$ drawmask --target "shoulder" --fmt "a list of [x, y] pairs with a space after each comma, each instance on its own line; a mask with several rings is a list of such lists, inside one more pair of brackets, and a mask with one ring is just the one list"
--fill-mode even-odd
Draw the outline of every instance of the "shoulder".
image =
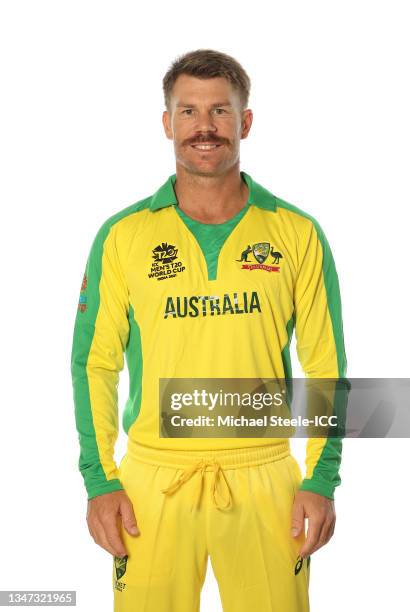
[[107, 219], [103, 223], [100, 227], [99, 232], [102, 234], [107, 234], [114, 229], [115, 231], [122, 230], [130, 226], [136, 226], [142, 223], [150, 211], [149, 207], [152, 197], [150, 196], [139, 201], [124, 208], [113, 214]]
[[312, 238], [320, 242], [323, 248], [328, 248], [328, 242], [322, 226], [319, 222], [316, 217], [306, 211], [298, 206], [276, 196], [277, 213], [286, 221], [291, 224], [299, 239], [304, 238], [308, 243]]
[[149, 196], [134, 203], [114, 213], [104, 221], [100, 225], [96, 233], [93, 243], [93, 248], [102, 248], [108, 237], [109, 238], [120, 236], [122, 241], [135, 235], [135, 233], [142, 229], [150, 212], [149, 208], [152, 196]]
[[317, 219], [311, 214], [302, 208], [279, 197], [275, 196], [276, 200], [277, 211], [279, 215], [293, 223], [299, 228], [308, 231], [315, 229], [318, 234], [322, 229]]
[[[258, 208], [264, 211], [275, 213], [275, 222], [279, 222], [287, 227], [290, 233], [294, 233], [299, 236], [302, 233], [310, 233], [314, 227], [318, 231], [320, 226], [316, 219], [306, 211], [292, 203], [280, 197], [245, 173], [244, 174], [251, 186], [252, 192], [251, 196]], [[269, 214], [265, 215], [267, 219], [274, 220]]]

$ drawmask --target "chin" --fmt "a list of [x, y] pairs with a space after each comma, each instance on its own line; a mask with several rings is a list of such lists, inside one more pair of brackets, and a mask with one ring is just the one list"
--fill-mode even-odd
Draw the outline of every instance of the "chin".
[[218, 176], [224, 173], [230, 166], [230, 164], [223, 163], [213, 164], [209, 162], [199, 163], [194, 163], [190, 160], [183, 160], [179, 159], [178, 161], [189, 173], [204, 176]]

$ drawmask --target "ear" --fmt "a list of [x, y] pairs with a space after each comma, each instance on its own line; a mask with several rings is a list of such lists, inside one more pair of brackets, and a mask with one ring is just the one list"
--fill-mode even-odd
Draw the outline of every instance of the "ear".
[[163, 110], [162, 121], [165, 133], [167, 138], [172, 140], [173, 138], [173, 134], [171, 126], [171, 117], [168, 111], [166, 109], [164, 112]]
[[245, 109], [247, 110], [243, 111], [242, 118], [241, 135], [241, 139], [245, 139], [248, 135], [251, 128], [252, 123], [253, 119], [253, 114], [251, 109]]

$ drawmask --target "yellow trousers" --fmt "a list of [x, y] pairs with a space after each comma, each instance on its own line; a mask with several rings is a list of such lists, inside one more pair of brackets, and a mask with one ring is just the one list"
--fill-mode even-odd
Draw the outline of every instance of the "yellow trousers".
[[132, 503], [141, 534], [131, 537], [121, 525], [121, 532], [127, 551], [127, 557], [113, 559], [114, 612], [199, 612], [200, 596], [209, 556], [218, 585], [224, 612], [309, 612], [308, 588], [309, 584], [310, 558], [303, 560], [297, 556], [305, 538], [304, 532], [297, 538], [291, 537], [291, 513], [295, 493], [302, 479], [299, 465], [291, 453], [288, 439], [279, 445], [216, 451], [186, 451], [158, 450], [135, 444], [130, 445], [120, 464], [120, 479]]

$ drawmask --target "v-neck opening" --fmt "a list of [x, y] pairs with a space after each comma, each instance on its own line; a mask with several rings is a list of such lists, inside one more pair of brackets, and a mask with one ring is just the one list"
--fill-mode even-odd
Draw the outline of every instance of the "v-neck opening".
[[[174, 204], [175, 213], [186, 228], [199, 249], [206, 265], [208, 281], [217, 281], [217, 276], [218, 262], [222, 251], [227, 242], [240, 224], [248, 212], [251, 205], [249, 198], [244, 207], [235, 215], [230, 219], [220, 224], [208, 224], [197, 221], [191, 218], [179, 208], [178, 204]], [[221, 236], [219, 240], [217, 239], [215, 244], [211, 246], [210, 250], [206, 250], [205, 243], [208, 238], [206, 232], [210, 233], [213, 231], [221, 231]], [[228, 228], [228, 232], [225, 236], [223, 230]]]

